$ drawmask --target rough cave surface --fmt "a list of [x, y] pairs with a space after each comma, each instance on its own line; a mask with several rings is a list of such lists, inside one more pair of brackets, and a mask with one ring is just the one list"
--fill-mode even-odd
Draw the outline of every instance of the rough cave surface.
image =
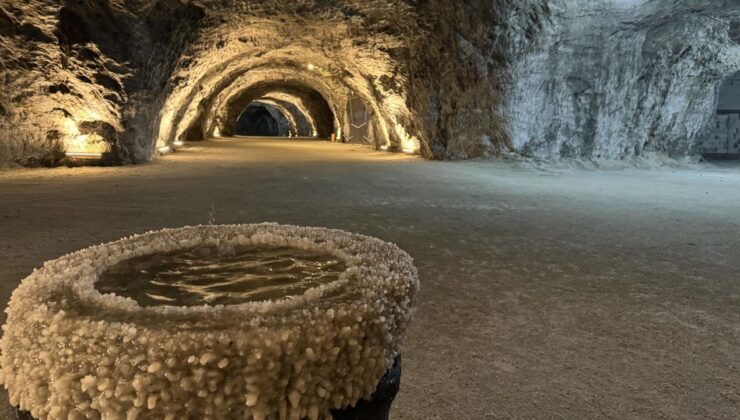
[[548, 158], [554, 156], [582, 159], [617, 159], [642, 156], [649, 152], [657, 152], [674, 158], [694, 154], [704, 139], [703, 135], [716, 110], [717, 90], [723, 78], [740, 69], [740, 48], [730, 39], [730, 31], [740, 14], [740, 1], [612, 0], [601, 2], [586, 0], [548, 1], [550, 13], [543, 30], [535, 35], [534, 41], [521, 40], [516, 43], [510, 81], [506, 89], [505, 109], [514, 147], [526, 155]]
[[475, 0], [462, 3], [453, 0], [281, 1], [180, 0], [27, 1], [0, 0], [0, 160], [24, 165], [55, 164], [69, 151], [96, 151], [113, 163], [150, 161], [158, 148], [180, 140], [195, 140], [232, 130], [248, 101], [266, 100], [286, 117], [289, 135], [323, 135], [353, 132], [351, 102], [359, 99], [372, 117], [364, 140], [378, 148], [413, 151], [429, 158], [471, 158], [511, 151], [538, 158], [625, 159], [656, 153], [678, 158], [696, 153], [716, 108], [718, 89], [722, 79], [740, 69], [740, 48], [732, 39], [738, 24], [739, 0], [609, 0], [597, 3], [589, 0]]

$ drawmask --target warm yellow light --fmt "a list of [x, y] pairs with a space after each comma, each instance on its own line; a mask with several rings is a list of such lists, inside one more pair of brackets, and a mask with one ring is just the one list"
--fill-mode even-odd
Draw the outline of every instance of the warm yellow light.
[[82, 134], [79, 129], [76, 122], [73, 118], [66, 118], [64, 124], [67, 133], [67, 137], [64, 142], [65, 146], [65, 156], [73, 158], [80, 158], [97, 159], [101, 158], [104, 153], [110, 151], [110, 146], [106, 140], [96, 133]]
[[182, 147], [186, 144], [182, 141], [179, 140], [174, 142], [173, 141], [173, 145], [176, 147]]
[[314, 64], [310, 63], [307, 66], [308, 70], [312, 71], [316, 70], [316, 66]]
[[93, 133], [94, 134], [83, 134], [77, 135], [70, 139], [65, 141], [66, 151], [68, 154], [73, 154], [77, 155], [90, 153], [93, 154], [100, 155], [110, 150], [110, 146], [105, 139], [98, 135]]
[[66, 118], [64, 123], [67, 130], [67, 133], [72, 136], [76, 136], [80, 135], [80, 132], [75, 121], [70, 118]]
[[102, 153], [88, 152], [65, 152], [65, 156], [72, 158], [98, 159], [102, 158]]
[[389, 150], [389, 146], [387, 145], [382, 145], [381, 147], [380, 145], [380, 150], [384, 151], [388, 151]]
[[82, 109], [75, 112], [74, 119], [77, 121], [99, 121], [103, 119], [102, 115], [97, 110], [89, 109]]
[[418, 139], [414, 136], [410, 136], [406, 131], [400, 124], [396, 124], [395, 129], [398, 136], [401, 140], [401, 149], [404, 153], [411, 154], [417, 154], [420, 149], [420, 143]]
[[158, 147], [158, 152], [162, 155], [172, 152], [170, 151], [172, 150], [170, 146], [169, 146]]
[[220, 138], [221, 137], [221, 133], [219, 128], [217, 126], [214, 130], [213, 136], [216, 138]]

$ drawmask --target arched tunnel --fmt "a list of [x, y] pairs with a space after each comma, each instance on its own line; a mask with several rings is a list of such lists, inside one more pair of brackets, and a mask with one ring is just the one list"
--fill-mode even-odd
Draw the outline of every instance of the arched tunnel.
[[[190, 141], [216, 137], [267, 135], [281, 137], [332, 139], [347, 142], [359, 142], [377, 147], [387, 142], [385, 137], [353, 137], [348, 128], [352, 120], [347, 115], [349, 88], [342, 86], [334, 86], [325, 80], [318, 82], [306, 76], [298, 76], [299, 70], [279, 68], [272, 71], [261, 69], [243, 74], [239, 72], [228, 77], [228, 82], [221, 82], [210, 98], [196, 98], [204, 102], [193, 102], [176, 117], [182, 121], [174, 127], [163, 127], [160, 131], [170, 139], [160, 143], [160, 148], [172, 141]], [[320, 75], [321, 69], [312, 64], [300, 70]], [[356, 95], [353, 100], [355, 104], [359, 101], [363, 107], [371, 107], [366, 100]], [[382, 124], [377, 120], [370, 120], [368, 113], [364, 123], [371, 125]], [[266, 76], [276, 73], [286, 77], [273, 80]], [[343, 133], [351, 134], [343, 137]]]
[[[302, 86], [297, 82], [285, 82], [279, 84], [262, 82], [234, 93], [232, 97], [224, 101], [220, 108], [213, 108], [213, 115], [204, 115], [205, 125], [211, 128], [202, 135], [207, 136], [217, 131], [223, 136], [239, 135], [238, 128], [243, 127], [256, 117], [264, 122], [272, 123], [274, 120], [276, 134], [271, 135], [288, 137], [293, 133], [302, 137], [316, 137], [328, 140], [338, 129], [338, 119], [325, 98], [317, 91], [309, 87]], [[278, 130], [280, 123], [284, 126], [282, 130]]]
[[[193, 98], [184, 89], [181, 98], [173, 91], [173, 111], [164, 114], [163, 119], [178, 121], [177, 125], [160, 125], [158, 147], [163, 147], [175, 141], [189, 141], [214, 137], [227, 137], [235, 135], [254, 135], [258, 133], [284, 137], [331, 139], [335, 141], [363, 143], [378, 148], [388, 148], [390, 143], [398, 142], [397, 150], [405, 149], [411, 152], [419, 152], [418, 145], [413, 139], [399, 140], [398, 136], [404, 130], [389, 130], [388, 114], [381, 113], [377, 100], [367, 94], [357, 93], [367, 89], [365, 77], [340, 80], [332, 76], [333, 68], [311, 63], [305, 64], [282, 62], [278, 64], [262, 63], [250, 71], [242, 67], [226, 70], [214, 69], [214, 74], [203, 79], [212, 86], [208, 96], [198, 92]], [[371, 127], [375, 129], [358, 136], [351, 128], [354, 122]], [[350, 115], [353, 104], [371, 112]], [[249, 127], [251, 122], [263, 127]], [[174, 102], [179, 108], [176, 113]], [[314, 61], [319, 62], [320, 58], [316, 57]]]

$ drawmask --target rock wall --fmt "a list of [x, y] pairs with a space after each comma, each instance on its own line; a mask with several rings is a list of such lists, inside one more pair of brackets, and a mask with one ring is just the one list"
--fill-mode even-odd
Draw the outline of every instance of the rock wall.
[[[69, 150], [102, 152], [110, 163], [144, 162], [154, 158], [156, 149], [178, 140], [204, 138], [224, 128], [221, 120], [234, 114], [234, 105], [261, 92], [283, 102], [311, 120], [319, 101], [333, 112], [333, 128], [348, 127], [346, 112], [350, 99], [359, 97], [373, 116], [372, 131], [374, 146], [418, 153], [428, 158], [451, 159], [487, 156], [509, 151], [540, 158], [626, 159], [654, 151], [678, 158], [694, 152], [716, 104], [716, 87], [722, 77], [740, 69], [740, 53], [728, 35], [740, 12], [740, 0], [468, 0], [332, 0], [328, 1], [238, 0], [34, 0], [23, 2], [0, 0], [0, 160], [24, 165], [57, 164]], [[322, 99], [308, 102], [280, 87], [297, 85]]]
[[625, 159], [656, 152], [673, 157], [687, 156], [695, 152], [701, 142], [703, 133], [716, 108], [717, 88], [723, 77], [740, 68], [740, 50], [729, 38], [730, 22], [740, 14], [740, 1], [730, 1], [658, 1], [614, 0], [596, 2], [589, 0], [550, 0], [548, 21], [534, 40], [514, 42], [510, 54], [514, 57], [506, 88], [505, 113], [515, 150], [525, 155], [541, 158], [608, 159]]
[[157, 112], [157, 99], [173, 69], [173, 65], [183, 46], [187, 44], [204, 13], [198, 7], [171, 0], [152, 2], [134, 1], [118, 2], [96, 1], [28, 1], [0, 0], [0, 136], [0, 159], [26, 165], [53, 164], [61, 158], [63, 151], [73, 149], [81, 143], [99, 142], [97, 146], [112, 161], [142, 161], [152, 156], [145, 150], [150, 142], [151, 114]]

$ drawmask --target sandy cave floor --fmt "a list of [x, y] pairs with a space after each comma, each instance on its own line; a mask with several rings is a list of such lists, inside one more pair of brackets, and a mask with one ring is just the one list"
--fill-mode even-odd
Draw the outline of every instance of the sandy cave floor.
[[4, 305], [21, 279], [44, 261], [87, 246], [154, 229], [210, 222], [224, 223], [275, 222], [333, 227], [376, 236], [399, 244], [415, 258], [422, 280], [420, 304], [405, 347], [402, 390], [394, 409], [393, 419], [596, 418], [735, 418], [740, 405], [740, 168], [702, 167], [597, 171], [577, 169], [536, 169], [526, 164], [488, 161], [430, 162], [349, 145], [265, 139], [222, 140], [191, 144], [186, 150], [138, 167], [0, 171], [0, 301]]

